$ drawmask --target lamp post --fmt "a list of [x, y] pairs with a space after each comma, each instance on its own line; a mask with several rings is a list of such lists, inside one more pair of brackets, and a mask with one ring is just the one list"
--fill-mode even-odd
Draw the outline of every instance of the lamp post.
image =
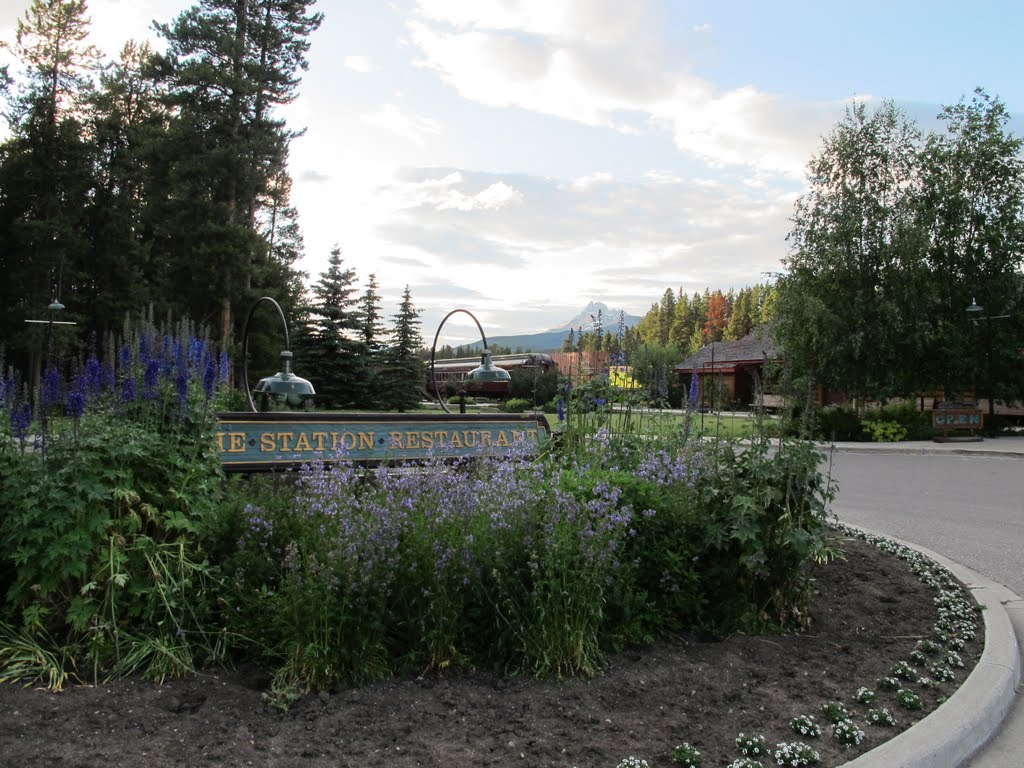
[[246, 396], [251, 410], [257, 411], [249, 386], [247, 362], [249, 324], [260, 302], [268, 302], [275, 307], [282, 324], [284, 335], [284, 349], [280, 354], [282, 370], [274, 375], [262, 378], [254, 389], [261, 397], [261, 403], [266, 405], [270, 396], [281, 397], [290, 405], [301, 406], [315, 394], [315, 390], [309, 381], [291, 372], [292, 353], [289, 348], [290, 344], [287, 324], [282, 308], [272, 297], [264, 296], [257, 300], [251, 308], [243, 329], [243, 379]]
[[[440, 395], [435, 374], [436, 345], [442, 328], [449, 318], [456, 314], [461, 313], [468, 315], [475, 323], [481, 336], [483, 347], [481, 355], [481, 364], [466, 375], [469, 380], [477, 382], [494, 382], [509, 381], [511, 377], [507, 371], [493, 364], [486, 337], [480, 323], [472, 313], [464, 309], [455, 309], [447, 314], [442, 320], [435, 334], [431, 350], [430, 375], [434, 395], [446, 413], [452, 413]], [[464, 404], [460, 408], [460, 412], [464, 412]]]
[[1009, 318], [1010, 314], [979, 316], [984, 308], [977, 304], [973, 296], [972, 302], [965, 310], [975, 324], [981, 319], [987, 322], [986, 343], [986, 385], [988, 404], [988, 430], [993, 429], [994, 419], [994, 400], [992, 366], [992, 320]]

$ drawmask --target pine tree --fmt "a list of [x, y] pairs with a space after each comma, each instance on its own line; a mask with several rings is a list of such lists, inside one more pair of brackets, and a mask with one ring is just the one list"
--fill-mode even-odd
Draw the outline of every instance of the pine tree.
[[[90, 272], [88, 237], [84, 213], [94, 187], [93, 164], [94, 147], [84, 124], [87, 118], [86, 103], [98, 61], [98, 51], [86, 42], [90, 26], [84, 0], [34, 0], [17, 24], [15, 43], [9, 47], [17, 60], [20, 86], [11, 93], [6, 114], [11, 135], [0, 151], [0, 247], [0, 304], [4, 309], [0, 338], [7, 339], [7, 362], [28, 371], [31, 379], [38, 378], [42, 340], [25, 331], [23, 320], [37, 318], [54, 297], [70, 308], [66, 319], [78, 319], [71, 313], [81, 311], [87, 302], [75, 293]], [[73, 330], [60, 338], [73, 341]]]
[[[193, 316], [204, 317], [219, 310], [222, 336], [230, 338], [239, 313], [233, 307], [250, 302], [256, 292], [290, 293], [288, 264], [260, 272], [259, 266], [274, 257], [258, 222], [274, 186], [279, 184], [286, 167], [288, 143], [295, 136], [273, 112], [296, 98], [311, 34], [318, 28], [323, 14], [308, 12], [314, 0], [204, 0], [179, 16], [172, 25], [156, 25], [168, 42], [167, 55], [154, 58], [153, 75], [168, 87], [168, 103], [176, 111], [168, 152], [167, 238], [163, 241], [168, 261], [178, 265], [179, 289], [193, 297]], [[260, 278], [284, 279], [286, 285], [260, 284]]]
[[296, 338], [297, 356], [301, 356], [304, 368], [317, 390], [317, 404], [330, 409], [348, 408], [361, 405], [364, 394], [368, 352], [359, 338], [362, 325], [357, 299], [354, 295], [356, 274], [353, 269], [344, 267], [340, 249], [336, 247], [331, 252], [326, 270], [311, 288], [312, 298], [306, 310], [306, 321]]
[[390, 343], [384, 353], [385, 365], [382, 371], [382, 394], [385, 407], [402, 412], [415, 408], [423, 398], [427, 379], [427, 367], [418, 354], [423, 346], [420, 330], [419, 311], [413, 307], [409, 286], [405, 286], [398, 312], [394, 315]]

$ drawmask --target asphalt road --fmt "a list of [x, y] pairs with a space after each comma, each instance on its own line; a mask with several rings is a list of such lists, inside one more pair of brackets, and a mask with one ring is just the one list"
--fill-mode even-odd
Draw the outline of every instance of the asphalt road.
[[924, 546], [1002, 584], [1018, 595], [1024, 595], [1024, 461], [1018, 458], [977, 457], [950, 455], [865, 454], [836, 452], [832, 457], [831, 473], [840, 486], [833, 508], [840, 520]]

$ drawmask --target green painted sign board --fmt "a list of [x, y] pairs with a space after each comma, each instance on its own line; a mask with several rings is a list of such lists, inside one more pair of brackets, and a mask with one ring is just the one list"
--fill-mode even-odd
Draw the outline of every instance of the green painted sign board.
[[226, 471], [250, 472], [291, 467], [317, 459], [331, 460], [337, 457], [365, 463], [501, 454], [509, 451], [534, 452], [550, 435], [543, 416], [502, 414], [356, 414], [321, 412], [219, 412], [217, 440], [222, 465]]

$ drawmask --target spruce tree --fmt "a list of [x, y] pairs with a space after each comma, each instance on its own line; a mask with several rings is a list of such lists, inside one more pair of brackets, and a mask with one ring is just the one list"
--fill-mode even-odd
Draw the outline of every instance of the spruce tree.
[[385, 407], [402, 412], [416, 408], [424, 396], [427, 377], [427, 366], [419, 355], [423, 345], [420, 330], [419, 312], [413, 305], [408, 284], [404, 290], [402, 300], [397, 313], [393, 317], [391, 341], [384, 353], [385, 365], [382, 371], [382, 391]]
[[353, 269], [344, 267], [340, 249], [336, 247], [331, 251], [327, 268], [311, 288], [312, 299], [306, 309], [306, 320], [296, 338], [296, 354], [303, 362], [303, 371], [307, 372], [317, 391], [316, 404], [331, 410], [362, 405], [367, 354], [365, 346], [358, 337], [363, 327], [355, 293], [356, 276]]
[[166, 236], [161, 242], [168, 262], [177, 265], [178, 290], [192, 297], [192, 315], [202, 317], [219, 315], [222, 336], [230, 337], [244, 313], [237, 311], [260, 293], [277, 293], [286, 309], [292, 294], [288, 264], [277, 264], [277, 269], [260, 270], [260, 265], [275, 257], [259, 221], [286, 168], [288, 142], [295, 136], [273, 110], [296, 99], [312, 32], [318, 28], [323, 14], [309, 12], [314, 0], [203, 0], [168, 25], [156, 25], [168, 42], [167, 54], [153, 58], [152, 75], [167, 87], [168, 104], [175, 110], [167, 156]]

